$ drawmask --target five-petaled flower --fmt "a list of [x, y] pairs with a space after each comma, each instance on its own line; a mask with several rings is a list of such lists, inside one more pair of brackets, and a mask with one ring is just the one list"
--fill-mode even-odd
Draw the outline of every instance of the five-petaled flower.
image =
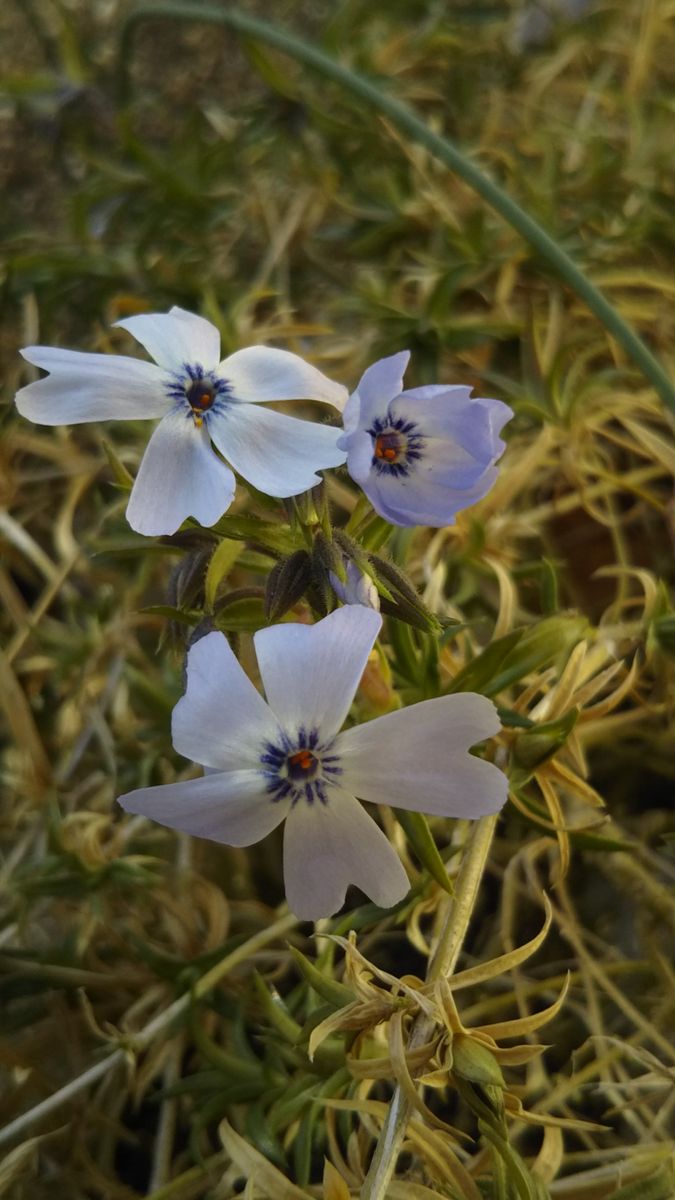
[[110, 419], [162, 418], [149, 441], [128, 504], [127, 517], [134, 530], [147, 535], [171, 534], [191, 515], [205, 526], [213, 525], [228, 508], [236, 491], [234, 474], [212, 448], [211, 442], [244, 479], [266, 494], [283, 498], [301, 493], [318, 483], [317, 470], [342, 464], [346, 455], [337, 448], [337, 428], [295, 418], [259, 406], [267, 402], [300, 399], [324, 401], [341, 411], [347, 398], [346, 390], [293, 353], [269, 347], [244, 347], [221, 362], [219, 330], [206, 320], [174, 306], [169, 313], [137, 315], [118, 322], [148, 350], [155, 363], [122, 356], [84, 353], [35, 345], [22, 350], [23, 358], [51, 374], [19, 390], [16, 400], [20, 413], [34, 422], [51, 425]]
[[377, 512], [392, 524], [443, 526], [453, 523], [456, 514], [485, 496], [497, 478], [495, 463], [506, 447], [498, 434], [513, 414], [510, 408], [499, 400], [472, 398], [469, 386], [430, 385], [403, 391], [403, 377], [410, 355], [406, 351], [378, 361], [366, 370], [344, 409], [344, 432], [337, 445], [347, 452], [347, 465], [350, 475], [363, 489]]
[[499, 731], [499, 723], [493, 703], [479, 695], [464, 693], [428, 700], [341, 731], [382, 621], [380, 615], [367, 607], [347, 605], [312, 626], [285, 623], [256, 632], [255, 647], [267, 703], [249, 680], [222, 633], [210, 632], [188, 650], [187, 691], [174, 710], [172, 728], [175, 749], [209, 770], [202, 778], [138, 790], [119, 798], [123, 808], [184, 832], [240, 847], [259, 841], [284, 820], [284, 875], [289, 906], [303, 920], [332, 915], [343, 904], [348, 884], [355, 883], [378, 904], [389, 907], [403, 898], [410, 886], [401, 862], [384, 834], [355, 798], [448, 817], [476, 818], [499, 810], [507, 797], [507, 779], [492, 763], [469, 754], [469, 747]]

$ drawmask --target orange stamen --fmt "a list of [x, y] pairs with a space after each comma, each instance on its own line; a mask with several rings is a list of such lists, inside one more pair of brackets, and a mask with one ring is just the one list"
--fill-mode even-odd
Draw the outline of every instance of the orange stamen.
[[294, 767], [299, 767], [303, 770], [309, 770], [313, 767], [315, 760], [313, 754], [308, 749], [303, 749], [294, 754], [289, 757], [288, 762]]
[[384, 434], [376, 436], [374, 451], [375, 457], [382, 459], [388, 462], [396, 462], [400, 455], [400, 448], [396, 446], [391, 445], [391, 435]]

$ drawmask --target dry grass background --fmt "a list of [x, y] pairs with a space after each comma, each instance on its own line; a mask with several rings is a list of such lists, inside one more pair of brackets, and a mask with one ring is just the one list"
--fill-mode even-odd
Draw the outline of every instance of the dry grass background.
[[[7, 0], [0, 13], [0, 178], [3, 186], [2, 351], [4, 400], [0, 462], [1, 705], [9, 734], [2, 758], [0, 1118], [7, 1123], [99, 1063], [98, 1079], [34, 1125], [20, 1127], [0, 1169], [0, 1196], [119, 1199], [357, 1196], [394, 1080], [412, 1092], [409, 1075], [426, 1074], [425, 1100], [412, 1122], [389, 1196], [665, 1200], [675, 1195], [673, 1168], [673, 791], [672, 424], [658, 399], [586, 310], [466, 186], [337, 89], [272, 52], [238, 44], [227, 32], [157, 19], [138, 31], [131, 70], [135, 101], [122, 113], [114, 90], [116, 48], [126, 5], [116, 0]], [[183, 838], [117, 811], [116, 794], [188, 773], [169, 745], [169, 714], [180, 692], [186, 626], [198, 618], [212, 539], [191, 534], [149, 545], [125, 525], [123, 467], [135, 472], [148, 429], [139, 422], [45, 430], [15, 417], [11, 396], [29, 376], [16, 351], [29, 341], [127, 353], [115, 318], [178, 303], [217, 322], [227, 349], [268, 340], [303, 353], [351, 386], [374, 356], [411, 348], [413, 382], [466, 381], [516, 408], [498, 486], [451, 530], [396, 532], [389, 545], [435, 611], [466, 623], [440, 646], [391, 622], [388, 657], [373, 663], [357, 701], [362, 716], [437, 692], [464, 671], [499, 702], [505, 725], [500, 752], [510, 764], [513, 800], [497, 829], [459, 968], [448, 995], [423, 989], [426, 961], [450, 904], [389, 812], [381, 815], [415, 882], [411, 898], [390, 915], [363, 904], [321, 928], [356, 942], [317, 940], [285, 918], [277, 838], [244, 852]], [[272, 15], [390, 86], [479, 160], [563, 244], [669, 365], [673, 366], [675, 199], [672, 159], [675, 5], [669, 0], [592, 3], [573, 18], [558, 5], [417, 2], [310, 4], [287, 0]], [[501, 1083], [447, 1057], [448, 1044], [485, 1045], [496, 1022], [510, 1113], [500, 1117]], [[263, 538], [246, 541], [219, 592], [260, 586], [275, 558]], [[425, 1060], [406, 1059], [404, 1047], [414, 1015], [430, 1005], [438, 1034]], [[436, 819], [429, 824], [451, 876], [456, 875], [468, 828]], [[493, 962], [538, 935], [548, 891], [552, 924], [531, 957]], [[247, 663], [251, 610], [232, 608], [227, 619]], [[346, 477], [332, 483], [333, 504], [343, 520], [355, 501]], [[241, 489], [237, 512], [278, 519]], [[184, 609], [186, 625], [175, 626], [151, 608], [165, 603]], [[535, 1037], [535, 1013], [553, 1006], [548, 1025]], [[212, 988], [197, 982], [213, 967], [220, 978]]]

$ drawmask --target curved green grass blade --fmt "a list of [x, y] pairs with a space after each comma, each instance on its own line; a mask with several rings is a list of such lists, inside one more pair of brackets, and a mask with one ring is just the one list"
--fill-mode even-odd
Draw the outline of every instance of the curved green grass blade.
[[400, 130], [428, 150], [462, 179], [504, 218], [584, 302], [652, 384], [666, 405], [675, 411], [675, 386], [666, 371], [631, 326], [627, 324], [599, 289], [591, 282], [560, 245], [499, 186], [449, 140], [434, 132], [414, 111], [363, 76], [292, 34], [233, 9], [168, 0], [158, 4], [141, 4], [127, 16], [121, 30], [118, 69], [119, 94], [122, 102], [128, 100], [130, 92], [129, 64], [132, 54], [132, 41], [135, 28], [146, 20], [161, 18], [226, 25], [241, 34], [272, 46], [342, 86], [352, 94], [366, 101], [369, 107], [385, 116]]

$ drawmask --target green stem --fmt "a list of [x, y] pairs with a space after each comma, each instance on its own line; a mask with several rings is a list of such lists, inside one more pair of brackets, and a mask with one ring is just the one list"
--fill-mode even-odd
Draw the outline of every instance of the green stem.
[[[466, 935], [496, 826], [497, 815], [480, 818], [473, 827], [458, 875], [454, 897], [447, 899], [445, 918], [441, 934], [429, 964], [426, 981], [431, 982], [451, 974], [454, 969]], [[411, 1113], [411, 1103], [401, 1088], [396, 1086], [360, 1196], [362, 1200], [385, 1200]], [[433, 1031], [434, 1020], [422, 1012], [416, 1020], [411, 1034], [408, 1048], [412, 1050], [428, 1041]]]
[[129, 14], [122, 27], [118, 71], [120, 98], [125, 103], [130, 93], [129, 66], [134, 29], [145, 21], [162, 18], [226, 25], [241, 34], [270, 45], [337, 83], [366, 102], [370, 108], [386, 116], [397, 128], [424, 147], [462, 179], [504, 218], [586, 304], [652, 384], [667, 406], [675, 410], [675, 388], [669, 376], [632, 327], [626, 323], [600, 290], [591, 282], [558, 243], [496, 183], [487, 176], [449, 140], [431, 130], [408, 106], [384, 92], [377, 85], [318, 49], [287, 32], [237, 11], [204, 4], [183, 3], [167, 1], [156, 5], [142, 4]]

